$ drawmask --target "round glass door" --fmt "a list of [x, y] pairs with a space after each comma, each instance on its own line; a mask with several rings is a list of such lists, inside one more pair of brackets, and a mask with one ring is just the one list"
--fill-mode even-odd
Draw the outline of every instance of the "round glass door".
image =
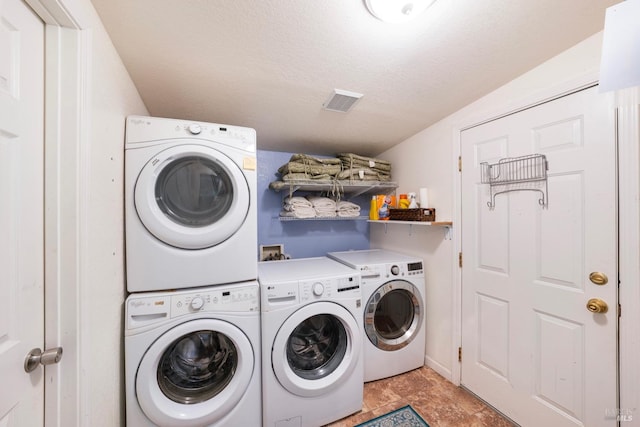
[[222, 168], [220, 164], [206, 158], [194, 156], [189, 156], [176, 159], [167, 164], [161, 171], [157, 178], [155, 188], [155, 198], [161, 211], [168, 217], [175, 222], [186, 226], [199, 227], [210, 225], [224, 217], [228, 212], [234, 197], [234, 187], [227, 172]]
[[273, 344], [271, 358], [274, 373], [280, 384], [290, 392], [305, 397], [312, 397], [328, 393], [348, 380], [359, 361], [361, 348], [361, 329], [353, 315], [342, 306], [329, 302], [317, 302], [302, 307], [288, 318], [279, 329]]
[[227, 386], [233, 377], [238, 361], [237, 349], [231, 340], [225, 335], [215, 331], [203, 330], [187, 334], [176, 340], [162, 355], [157, 371], [157, 380], [160, 388], [166, 397], [177, 403], [186, 404], [198, 403], [208, 400], [217, 395]]
[[302, 378], [313, 380], [325, 377], [335, 371], [342, 361], [348, 346], [347, 333], [341, 321], [332, 315], [324, 314], [319, 314], [306, 319], [297, 326], [292, 332], [287, 343], [287, 362], [294, 373]]
[[423, 313], [417, 288], [409, 282], [401, 280], [396, 280], [379, 287], [370, 297], [365, 308], [364, 322], [366, 335], [370, 342], [378, 348], [388, 351], [393, 351], [404, 347], [410, 343], [420, 331]]
[[185, 249], [201, 249], [217, 245], [232, 236], [243, 224], [249, 211], [250, 195], [248, 184], [239, 166], [232, 159], [211, 147], [185, 144], [169, 148], [155, 155], [143, 168], [138, 177], [135, 188], [134, 200], [137, 213], [141, 221], [150, 233], [166, 244]]
[[252, 346], [245, 334], [232, 324], [216, 319], [198, 319], [181, 324], [167, 331], [152, 343], [139, 364], [135, 385], [139, 405], [148, 418], [159, 425], [209, 425], [223, 417], [242, 399], [249, 385], [254, 369], [255, 360]]

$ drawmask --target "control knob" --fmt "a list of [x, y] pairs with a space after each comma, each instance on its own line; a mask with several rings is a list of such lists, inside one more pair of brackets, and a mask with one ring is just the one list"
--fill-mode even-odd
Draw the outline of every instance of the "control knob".
[[200, 134], [202, 130], [200, 125], [195, 123], [191, 124], [188, 127], [189, 132], [193, 134], [194, 135]]
[[397, 265], [393, 265], [391, 268], [391, 273], [395, 276], [397, 276], [399, 274], [400, 270], [398, 266]]
[[200, 310], [204, 305], [204, 299], [198, 295], [191, 300], [190, 305], [193, 310]]
[[323, 294], [324, 290], [324, 286], [322, 283], [318, 282], [315, 282], [312, 287], [312, 291], [315, 296], [320, 296]]

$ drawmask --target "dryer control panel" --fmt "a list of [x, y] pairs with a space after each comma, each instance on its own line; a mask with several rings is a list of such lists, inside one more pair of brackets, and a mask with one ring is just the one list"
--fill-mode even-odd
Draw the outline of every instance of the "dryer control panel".
[[416, 262], [402, 263], [393, 263], [385, 265], [385, 271], [386, 273], [385, 278], [395, 277], [410, 276], [420, 276], [424, 275], [423, 264], [420, 260]]
[[169, 137], [174, 138], [183, 138], [208, 140], [252, 153], [256, 153], [256, 131], [251, 128], [213, 123], [197, 122], [174, 119], [139, 116], [128, 116], [126, 122], [126, 145], [130, 148], [134, 148], [130, 145], [141, 144], [151, 141], [165, 140]]

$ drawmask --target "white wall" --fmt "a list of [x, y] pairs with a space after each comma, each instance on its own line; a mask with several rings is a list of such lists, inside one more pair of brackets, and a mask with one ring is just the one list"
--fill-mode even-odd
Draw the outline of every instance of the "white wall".
[[[456, 220], [459, 196], [456, 192], [457, 158], [459, 151], [459, 129], [545, 99], [573, 88], [578, 81], [592, 81], [597, 79], [603, 33], [598, 33], [520, 77], [417, 134], [378, 156], [393, 163], [393, 179], [399, 183], [398, 192], [418, 191], [419, 187], [428, 187], [430, 206], [436, 208], [436, 220]], [[454, 240], [444, 240], [442, 230], [433, 228], [413, 226], [410, 235], [407, 225], [389, 225], [386, 232], [382, 225], [371, 225], [371, 246], [397, 250], [423, 257], [426, 270], [427, 292], [426, 363], [447, 378], [454, 380], [453, 369], [457, 356], [458, 338], [454, 337], [454, 315], [457, 315], [456, 287], [460, 280], [457, 259], [459, 240], [454, 221]]]
[[89, 31], [88, 114], [89, 125], [83, 161], [85, 189], [82, 210], [83, 231], [80, 322], [82, 334], [79, 341], [81, 357], [81, 425], [108, 426], [124, 425], [123, 326], [123, 304], [126, 294], [124, 274], [124, 215], [123, 211], [124, 187], [124, 134], [125, 116], [132, 114], [148, 115], [147, 110], [91, 4], [86, 0], [85, 4], [90, 28], [82, 31]]

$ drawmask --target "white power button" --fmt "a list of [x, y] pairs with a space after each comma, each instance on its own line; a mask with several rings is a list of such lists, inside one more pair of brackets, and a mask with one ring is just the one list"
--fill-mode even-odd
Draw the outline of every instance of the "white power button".
[[200, 310], [204, 305], [204, 301], [202, 297], [198, 296], [196, 296], [191, 300], [190, 305], [193, 310]]
[[189, 132], [195, 135], [200, 134], [202, 130], [200, 125], [195, 123], [194, 124], [190, 124], [188, 128]]
[[322, 295], [324, 291], [324, 287], [322, 283], [318, 282], [317, 282], [313, 284], [313, 286], [312, 291], [315, 296], [320, 296]]

